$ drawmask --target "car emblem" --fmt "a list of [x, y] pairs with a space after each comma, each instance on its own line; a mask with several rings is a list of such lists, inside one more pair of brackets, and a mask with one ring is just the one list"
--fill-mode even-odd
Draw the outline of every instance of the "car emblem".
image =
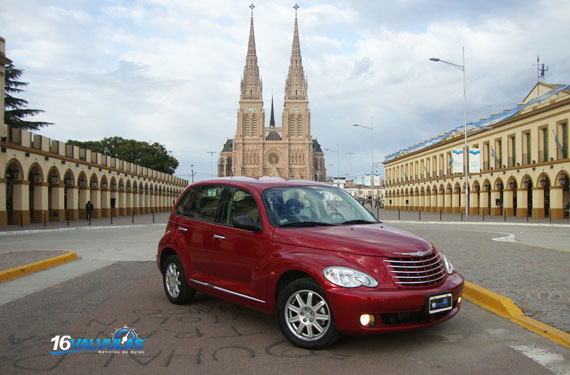
[[433, 250], [429, 250], [425, 251], [421, 251], [409, 253], [395, 253], [398, 255], [412, 256], [416, 256], [420, 257], [428, 254]]

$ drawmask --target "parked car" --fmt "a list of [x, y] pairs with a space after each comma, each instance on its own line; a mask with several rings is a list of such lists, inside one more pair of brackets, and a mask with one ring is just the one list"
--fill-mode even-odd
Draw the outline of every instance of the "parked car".
[[331, 345], [343, 334], [369, 334], [390, 331], [400, 331], [429, 326], [445, 321], [459, 313], [464, 279], [455, 271], [448, 259], [429, 242], [413, 234], [380, 222], [344, 190], [324, 184], [308, 181], [287, 181], [276, 178], [254, 178], [234, 177], [199, 182], [187, 188], [175, 205], [158, 248], [157, 259], [167, 297], [174, 304], [189, 303], [198, 291], [277, 316], [281, 331], [289, 341], [300, 347], [316, 349]]

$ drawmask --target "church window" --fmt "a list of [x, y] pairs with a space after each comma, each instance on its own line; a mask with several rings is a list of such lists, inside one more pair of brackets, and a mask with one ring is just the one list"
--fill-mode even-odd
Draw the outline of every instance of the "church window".
[[302, 126], [302, 119], [299, 115], [298, 120], [298, 129], [297, 134], [298, 136], [302, 136], [303, 135]]
[[254, 114], [252, 121], [252, 136], [257, 136], [257, 118]]
[[246, 115], [244, 121], [244, 136], [249, 136], [250, 134], [249, 116]]
[[291, 116], [290, 119], [290, 127], [289, 125], [290, 131], [290, 135], [291, 137], [295, 136], [295, 120], [293, 116]]

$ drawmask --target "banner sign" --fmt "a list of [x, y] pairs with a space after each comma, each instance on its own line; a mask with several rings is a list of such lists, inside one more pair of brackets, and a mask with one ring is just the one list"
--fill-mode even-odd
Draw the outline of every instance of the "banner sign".
[[463, 149], [453, 149], [452, 151], [453, 167], [453, 173], [462, 173], [464, 172], [463, 161]]
[[380, 175], [379, 173], [375, 173], [374, 176], [374, 186], [379, 187], [377, 186], [381, 186], [380, 185], [381, 180]]
[[469, 152], [469, 173], [480, 173], [481, 171], [480, 158], [480, 151], [477, 147], [477, 149], [470, 149]]
[[365, 178], [364, 185], [369, 186], [371, 186], [371, 182], [372, 182], [371, 178], [371, 174], [367, 173], [369, 174], [365, 174]]

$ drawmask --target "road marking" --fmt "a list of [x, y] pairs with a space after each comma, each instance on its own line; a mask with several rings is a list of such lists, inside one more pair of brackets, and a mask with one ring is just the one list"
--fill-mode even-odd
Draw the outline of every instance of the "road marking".
[[501, 234], [506, 235], [502, 237], [492, 238], [493, 241], [507, 242], [511, 242], [512, 243], [517, 242], [514, 234], [497, 232], [499, 234]]
[[533, 345], [534, 346], [522, 345], [512, 345], [511, 348], [515, 349], [537, 363], [558, 375], [570, 375], [570, 369], [563, 363], [564, 359], [562, 355], [550, 352], [546, 350]]

